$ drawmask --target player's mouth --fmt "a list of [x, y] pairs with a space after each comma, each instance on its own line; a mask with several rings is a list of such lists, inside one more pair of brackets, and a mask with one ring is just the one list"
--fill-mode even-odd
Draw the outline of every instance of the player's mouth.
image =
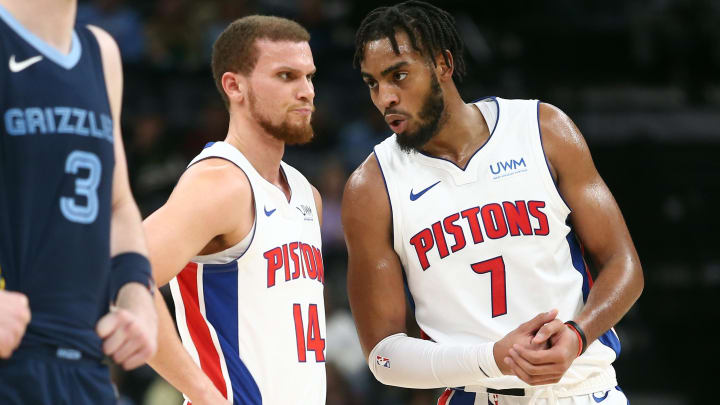
[[389, 114], [384, 117], [386, 122], [390, 127], [394, 133], [399, 134], [403, 132], [407, 127], [407, 119], [403, 115], [397, 114]]

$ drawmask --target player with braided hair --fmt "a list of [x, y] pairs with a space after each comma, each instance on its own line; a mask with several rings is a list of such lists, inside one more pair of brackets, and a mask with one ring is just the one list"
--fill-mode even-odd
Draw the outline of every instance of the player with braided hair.
[[[350, 175], [343, 198], [342, 217], [349, 252], [348, 281], [349, 297], [359, 336], [373, 374], [381, 383], [411, 388], [447, 388], [438, 405], [481, 404], [627, 404], [627, 399], [619, 389], [612, 364], [621, 349], [613, 328], [643, 291], [643, 276], [637, 253], [616, 202], [594, 166], [587, 145], [574, 123], [558, 108], [535, 100], [513, 100], [491, 97], [465, 104], [456, 86], [464, 74], [463, 46], [450, 14], [423, 1], [410, 1], [373, 10], [363, 21], [356, 35], [355, 63], [369, 89], [371, 100], [394, 132]], [[405, 288], [425, 340], [408, 337], [405, 327]], [[593, 281], [585, 263], [581, 243], [597, 267], [597, 279]]]

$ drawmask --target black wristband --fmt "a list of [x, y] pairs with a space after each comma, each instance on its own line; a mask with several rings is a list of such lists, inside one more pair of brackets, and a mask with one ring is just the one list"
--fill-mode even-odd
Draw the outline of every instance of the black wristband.
[[115, 256], [111, 258], [111, 270], [109, 284], [111, 301], [115, 302], [119, 290], [126, 284], [130, 282], [137, 282], [145, 286], [150, 290], [151, 294], [154, 292], [153, 287], [154, 282], [152, 276], [150, 263], [146, 257], [136, 252], [127, 252]]
[[584, 353], [587, 347], [587, 339], [585, 333], [577, 323], [571, 320], [565, 322], [565, 324], [571, 326], [578, 334], [581, 340], [581, 346], [582, 348], [580, 354]]

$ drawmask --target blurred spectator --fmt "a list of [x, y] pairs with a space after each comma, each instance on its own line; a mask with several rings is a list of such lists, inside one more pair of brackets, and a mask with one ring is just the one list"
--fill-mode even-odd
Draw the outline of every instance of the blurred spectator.
[[101, 27], [112, 35], [117, 42], [124, 63], [138, 63], [144, 55], [146, 40], [143, 31], [140, 16], [134, 9], [125, 4], [125, 0], [95, 0], [88, 3], [82, 3], [78, 4], [77, 18], [78, 24], [91, 24]]

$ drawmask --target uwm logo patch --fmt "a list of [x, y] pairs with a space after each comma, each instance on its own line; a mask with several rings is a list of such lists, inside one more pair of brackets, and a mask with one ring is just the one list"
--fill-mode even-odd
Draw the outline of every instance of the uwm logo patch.
[[503, 178], [516, 174], [528, 171], [527, 166], [523, 156], [518, 159], [511, 159], [503, 161], [499, 161], [489, 166], [491, 177], [493, 180], [497, 180]]

